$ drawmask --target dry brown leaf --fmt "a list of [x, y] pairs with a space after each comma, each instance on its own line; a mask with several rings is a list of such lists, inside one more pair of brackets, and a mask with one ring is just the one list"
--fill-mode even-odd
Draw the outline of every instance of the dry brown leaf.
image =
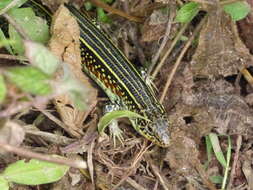
[[169, 2], [172, 2], [169, 0], [156, 0], [154, 1], [158, 3], [169, 4]]
[[208, 20], [206, 24], [203, 28], [200, 34], [198, 47], [194, 55], [191, 63], [194, 76], [199, 76], [211, 78], [219, 76], [227, 76], [236, 74], [250, 62], [252, 58], [248, 51], [248, 49], [242, 44], [237, 35], [235, 30], [235, 23], [233, 23], [228, 15], [223, 12], [221, 8], [215, 7], [211, 11], [210, 9]]
[[59, 6], [60, 5], [64, 3], [66, 3], [69, 1], [67, 0], [52, 0], [54, 1], [50, 0], [41, 0], [42, 4], [49, 8], [51, 11], [55, 12]]
[[[4, 120], [6, 119], [1, 119], [0, 122], [0, 142], [15, 146], [19, 146], [23, 141], [25, 136], [25, 132], [24, 130], [19, 124], [12, 121]], [[0, 153], [1, 154], [5, 153], [1, 150]]]
[[[93, 107], [96, 101], [97, 94], [97, 90], [90, 85], [89, 80], [82, 71], [81, 64], [80, 52], [79, 41], [79, 30], [78, 25], [75, 19], [71, 16], [69, 12], [64, 6], [60, 6], [53, 18], [52, 28], [51, 26], [52, 37], [50, 41], [49, 46], [53, 53], [68, 65], [71, 71], [74, 75], [80, 82], [84, 84], [88, 93], [87, 100], [86, 102], [88, 111]], [[73, 103], [70, 99], [68, 95], [62, 95], [55, 98], [54, 102], [57, 110], [65, 124], [75, 131], [81, 132], [82, 125], [87, 115], [87, 111], [80, 111], [75, 108]], [[58, 79], [62, 77], [62, 71], [58, 71], [56, 75]]]
[[[253, 189], [253, 172], [251, 164], [252, 164], [252, 158], [250, 159], [248, 159], [243, 162], [243, 164], [242, 169], [244, 174], [246, 178], [248, 183], [249, 189]], [[249, 151], [251, 154], [253, 153]]]
[[149, 23], [144, 23], [143, 30], [142, 28], [143, 33], [142, 31], [142, 36], [141, 41], [144, 42], [149, 42], [156, 41], [160, 40], [160, 39], [164, 34], [166, 29], [166, 25], [165, 24], [151, 25], [147, 24]]

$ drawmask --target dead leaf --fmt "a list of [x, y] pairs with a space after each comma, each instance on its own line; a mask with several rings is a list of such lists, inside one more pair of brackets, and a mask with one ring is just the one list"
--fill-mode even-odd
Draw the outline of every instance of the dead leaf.
[[191, 63], [194, 76], [200, 76], [210, 78], [221, 76], [227, 76], [237, 74], [239, 70], [243, 69], [250, 61], [252, 59], [246, 47], [238, 40], [237, 35], [234, 30], [235, 26], [235, 23], [233, 23], [228, 15], [224, 13], [220, 7], [213, 7], [209, 12], [208, 20], [206, 24], [203, 28], [200, 34], [198, 47], [194, 55]]
[[[237, 22], [239, 30], [240, 35], [242, 39], [247, 47], [251, 52], [252, 54], [253, 52], [253, 29], [252, 31], [253, 25], [253, 17], [252, 13], [246, 17], [246, 19], [241, 20], [238, 22]], [[253, 1], [249, 1], [247, 2], [252, 2], [253, 4]], [[253, 6], [252, 4], [251, 6]]]
[[142, 36], [141, 40], [142, 42], [146, 42], [157, 41], [161, 39], [165, 33], [166, 28], [166, 24], [168, 21], [168, 14], [164, 14], [161, 10], [156, 10], [151, 14], [149, 19], [145, 22], [143, 27], [142, 30]]
[[251, 160], [247, 160], [243, 162], [243, 164], [242, 169], [245, 176], [247, 180], [249, 187], [249, 189], [253, 189], [253, 172], [251, 164], [252, 160], [250, 161]]
[[[0, 142], [3, 143], [15, 146], [17, 146], [17, 147], [23, 142], [25, 135], [24, 129], [17, 123], [12, 121], [4, 120], [6, 119], [1, 119], [0, 124]], [[0, 153], [1, 154], [5, 153], [1, 150]]]
[[163, 36], [165, 32], [166, 28], [166, 25], [165, 24], [153, 25], [149, 25], [148, 23], [144, 23], [144, 25], [142, 29], [142, 35], [141, 42], [148, 42], [157, 41], [161, 39], [161, 36]]
[[[64, 6], [60, 6], [60, 7], [53, 17], [52, 28], [51, 26], [52, 37], [50, 41], [49, 46], [53, 53], [68, 65], [71, 71], [78, 80], [83, 83], [88, 92], [88, 95], [86, 103], [87, 105], [87, 110], [83, 111], [77, 110], [74, 106], [68, 95], [63, 95], [56, 97], [54, 102], [57, 110], [60, 115], [63, 122], [73, 130], [78, 131], [80, 134], [81, 132], [83, 122], [87, 116], [87, 112], [93, 108], [96, 101], [97, 94], [97, 90], [90, 85], [89, 80], [82, 71], [80, 54], [79, 39], [80, 34], [78, 25], [75, 19], [71, 16], [69, 12]], [[56, 74], [57, 78], [61, 78], [64, 72], [60, 71]]]

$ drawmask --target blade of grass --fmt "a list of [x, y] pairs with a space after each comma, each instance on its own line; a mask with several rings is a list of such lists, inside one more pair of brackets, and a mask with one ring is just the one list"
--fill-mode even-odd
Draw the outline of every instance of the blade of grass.
[[205, 163], [205, 167], [207, 168], [209, 163], [210, 163], [212, 155], [212, 146], [209, 136], [205, 136], [206, 147], [207, 153], [207, 163]]
[[229, 167], [230, 162], [231, 158], [231, 151], [232, 147], [231, 144], [231, 140], [230, 136], [226, 136], [228, 137], [228, 145], [226, 157], [227, 162], [226, 163], [225, 171], [222, 184], [222, 190], [225, 190], [226, 182], [228, 177]]
[[219, 140], [217, 134], [213, 133], [211, 133], [207, 136], [209, 136], [214, 152], [217, 159], [224, 168], [226, 168], [227, 163], [225, 159], [219, 143]]

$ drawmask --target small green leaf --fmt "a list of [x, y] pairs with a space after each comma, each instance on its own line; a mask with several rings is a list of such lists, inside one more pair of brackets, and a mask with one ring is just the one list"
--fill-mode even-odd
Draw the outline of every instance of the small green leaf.
[[1, 176], [0, 177], [0, 189], [3, 190], [9, 190], [9, 185], [7, 180], [3, 178], [5, 177]]
[[120, 118], [124, 117], [133, 118], [139, 118], [147, 120], [146, 118], [134, 112], [126, 110], [116, 110], [118, 111], [113, 111], [105, 114], [100, 120], [98, 124], [98, 129], [99, 133], [103, 133], [105, 128], [114, 120]]
[[215, 175], [217, 176], [210, 176], [210, 181], [211, 179], [212, 183], [217, 184], [221, 184], [223, 179], [223, 177], [219, 175]]
[[2, 30], [1, 28], [0, 30], [0, 47], [4, 46], [10, 54], [13, 54], [13, 52], [10, 46], [12, 44], [13, 44], [14, 41], [8, 40], [7, 39]]
[[25, 66], [27, 67], [13, 67], [6, 70], [4, 74], [6, 75], [8, 79], [24, 91], [27, 92], [38, 95], [46, 95], [50, 93], [51, 92], [51, 88], [48, 82], [49, 78], [49, 76], [44, 73], [40, 70], [34, 67], [30, 66]]
[[109, 4], [113, 3], [114, 0], [103, 0], [105, 3]]
[[189, 22], [196, 16], [199, 11], [199, 4], [194, 2], [189, 2], [191, 3], [187, 3], [182, 6], [177, 13], [175, 20], [178, 22], [185, 23]]
[[92, 10], [93, 6], [91, 2], [85, 2], [84, 5], [86, 11], [88, 11]]
[[209, 137], [207, 136], [205, 136], [206, 148], [207, 152], [208, 164], [211, 160], [212, 154], [212, 145]]
[[5, 99], [6, 93], [7, 91], [4, 79], [2, 75], [0, 75], [0, 103]]
[[[12, 9], [8, 12], [10, 16], [14, 18], [16, 21], [24, 30], [30, 38], [31, 40], [42, 43], [46, 43], [49, 39], [49, 28], [46, 22], [46, 21], [41, 18], [36, 16], [32, 8], [20, 8], [16, 9]], [[9, 25], [9, 35], [11, 40], [15, 41], [15, 44], [12, 45], [14, 53], [21, 55], [25, 54], [24, 53], [24, 48], [22, 40], [20, 36], [13, 26]]]
[[47, 48], [40, 44], [30, 41], [24, 41], [26, 51], [26, 55], [27, 57], [33, 65], [39, 68], [45, 73], [51, 75], [55, 72], [60, 62]]
[[231, 140], [230, 136], [226, 136], [228, 137], [228, 144], [226, 156], [227, 161], [226, 164], [224, 175], [222, 185], [222, 189], [225, 189], [226, 184], [228, 176], [229, 176], [229, 172], [230, 168], [229, 168], [231, 157], [231, 148], [232, 150]]
[[80, 110], [85, 110], [87, 106], [85, 102], [83, 91], [81, 91], [79, 90], [81, 89], [77, 90], [78, 89], [74, 90], [73, 89], [69, 91], [70, 97], [73, 102], [75, 107]]
[[[0, 9], [1, 9], [5, 8], [8, 4], [12, 2], [14, 0], [1, 0], [0, 3]], [[20, 0], [15, 4], [17, 5], [13, 7], [18, 7], [25, 3], [27, 0]]]
[[107, 15], [102, 8], [98, 7], [97, 7], [96, 11], [97, 9], [97, 15], [98, 21], [106, 23], [111, 23], [112, 21], [111, 20]]
[[19, 183], [17, 184], [36, 185], [50, 183], [57, 181], [63, 177], [65, 175], [69, 168], [68, 166], [56, 164], [37, 160], [33, 159], [28, 162], [21, 160], [9, 165], [4, 171], [3, 174], [4, 178], [10, 182]]
[[64, 78], [62, 80], [58, 85], [57, 92], [63, 94], [68, 93], [76, 108], [77, 108], [80, 110], [85, 110], [86, 106], [86, 96], [88, 92], [87, 91], [83, 84], [74, 77], [71, 70], [68, 65], [67, 65], [63, 63]]
[[218, 136], [216, 134], [212, 133], [210, 133], [209, 136], [209, 138], [211, 142], [215, 155], [217, 159], [224, 168], [226, 168], [227, 163], [224, 156], [219, 143]]
[[224, 7], [223, 7], [225, 12], [230, 15], [233, 21], [237, 21], [242, 19], [246, 17], [250, 11], [251, 9], [250, 5], [247, 2], [243, 1], [237, 1], [239, 2], [235, 2], [230, 4], [224, 5]]

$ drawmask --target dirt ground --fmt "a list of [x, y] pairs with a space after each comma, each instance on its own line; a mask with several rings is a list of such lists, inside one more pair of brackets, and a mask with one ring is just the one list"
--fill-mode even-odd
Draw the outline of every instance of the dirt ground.
[[[208, 149], [207, 142], [211, 134], [217, 134], [220, 150], [226, 155], [229, 145], [229, 138], [232, 146], [230, 158], [224, 156], [228, 165], [228, 172], [225, 189], [238, 190], [253, 190], [253, 97], [251, 93], [253, 89], [253, 56], [253, 16], [252, 12], [244, 19], [235, 23], [222, 10], [221, 6], [207, 5], [189, 24], [181, 24], [174, 21], [179, 1], [151, 1], [147, 0], [131, 1], [122, 1], [116, 0], [110, 9], [103, 7], [112, 21], [110, 24], [101, 24], [101, 28], [123, 52], [128, 59], [138, 68], [142, 66], [151, 68], [147, 72], [154, 84], [157, 97], [164, 106], [168, 114], [170, 125], [171, 142], [169, 147], [163, 148], [156, 146], [140, 135], [133, 129], [126, 118], [120, 119], [118, 124], [123, 133], [123, 141], [113, 140], [108, 128], [103, 135], [98, 133], [97, 128], [99, 120], [102, 116], [103, 108], [108, 99], [102, 91], [94, 82], [80, 72], [80, 60], [78, 28], [69, 17], [59, 11], [54, 15], [51, 27], [51, 38], [48, 46], [51, 51], [65, 62], [71, 63], [71, 70], [89, 89], [87, 100], [87, 108], [84, 112], [76, 109], [66, 95], [55, 97], [42, 106], [30, 106], [6, 117], [1, 118], [0, 138], [4, 139], [6, 143], [35, 152], [61, 155], [73, 160], [84, 160], [89, 167], [85, 170], [71, 168], [67, 174], [58, 182], [51, 184], [36, 186], [13, 185], [12, 189], [68, 189], [79, 190], [84, 189], [153, 190], [186, 190], [221, 189], [225, 169], [217, 159], [212, 149]], [[3, 152], [0, 157], [1, 168], [17, 160], [22, 159], [23, 155]], [[55, 13], [61, 0], [53, 1], [44, 0], [43, 3]], [[15, 100], [10, 98], [5, 106], [0, 107], [2, 113], [6, 113], [8, 105], [20, 105], [17, 95]], [[17, 62], [0, 56], [1, 62], [6, 65], [17, 64]], [[21, 95], [16, 88], [10, 86], [8, 93]], [[6, 55], [6, 51], [2, 49], [0, 55]], [[94, 16], [94, 9], [89, 12], [90, 16]], [[82, 1], [78, 0], [74, 2], [80, 5]], [[62, 75], [58, 72], [56, 78]], [[252, 6], [252, 1], [247, 2]], [[73, 60], [74, 54], [77, 60]], [[127, 14], [122, 16], [121, 12]], [[96, 4], [96, 0], [91, 1]]]

